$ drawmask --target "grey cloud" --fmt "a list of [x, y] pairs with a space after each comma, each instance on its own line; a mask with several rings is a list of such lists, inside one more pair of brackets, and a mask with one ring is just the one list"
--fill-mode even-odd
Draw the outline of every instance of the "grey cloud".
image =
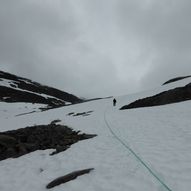
[[79, 1], [71, 0], [61, 1], [57, 0], [53, 1], [21, 0], [16, 1], [10, 0], [0, 2], [0, 65], [2, 69], [24, 76], [48, 85], [54, 86], [77, 95], [87, 97], [91, 97], [113, 95], [120, 95], [130, 93], [158, 85], [169, 78], [181, 75], [189, 75], [191, 70], [190, 57], [191, 40], [190, 35], [191, 31], [190, 16], [191, 2], [188, 0], [178, 1], [180, 0], [141, 0], [85, 0]]
[[[20, 1], [22, 0], [16, 2], [10, 1], [3, 2], [3, 4], [1, 7], [0, 18], [0, 23], [1, 27], [0, 32], [0, 59], [3, 65], [8, 64], [12, 70], [19, 74], [23, 75], [27, 75], [30, 77], [35, 77], [36, 70], [43, 70], [43, 66], [44, 67], [50, 63], [44, 63], [44, 57], [43, 53], [45, 49], [49, 46], [56, 46], [61, 41], [73, 38], [77, 35], [72, 27], [74, 26], [73, 22], [72, 17], [70, 19], [60, 16], [56, 9], [52, 9], [51, 4], [32, 3], [32, 1]], [[65, 11], [64, 6], [62, 11]]]
[[134, 42], [139, 44], [140, 52], [142, 53], [144, 52], [142, 59], [143, 60], [137, 59], [137, 63], [140, 65], [144, 65], [147, 69], [140, 83], [141, 89], [153, 87], [162, 83], [170, 78], [190, 74], [191, 67], [190, 60], [191, 41], [189, 37], [191, 31], [190, 12], [191, 2], [187, 0], [183, 1], [152, 1], [152, 3], [145, 4], [144, 6], [139, 3], [139, 5], [136, 3], [139, 1], [134, 1], [134, 3], [129, 3], [129, 1], [119, 1], [119, 27], [122, 29], [120, 30], [125, 32], [124, 36], [131, 36], [131, 38], [135, 38]]

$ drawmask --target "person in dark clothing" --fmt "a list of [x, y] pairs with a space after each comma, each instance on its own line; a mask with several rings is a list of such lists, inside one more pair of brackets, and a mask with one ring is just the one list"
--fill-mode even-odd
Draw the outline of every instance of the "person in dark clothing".
[[113, 106], [116, 106], [116, 102], [117, 102], [115, 98], [113, 100]]

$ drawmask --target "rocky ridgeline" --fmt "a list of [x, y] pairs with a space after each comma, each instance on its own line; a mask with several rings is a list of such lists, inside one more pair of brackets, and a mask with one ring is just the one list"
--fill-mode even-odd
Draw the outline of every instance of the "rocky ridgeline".
[[164, 85], [175, 82], [181, 80], [191, 77], [191, 75], [187, 76], [185, 76], [174, 78], [169, 80], [162, 84]]
[[96, 136], [97, 135], [87, 134], [80, 134], [80, 131], [77, 131], [77, 132], [66, 126], [61, 125], [57, 124], [53, 121], [53, 122], [47, 125], [38, 125], [10, 131], [2, 132], [0, 132], [0, 160], [3, 160], [9, 158], [15, 158], [34, 151], [39, 150], [51, 149], [55, 149], [55, 151], [50, 155], [56, 154], [63, 151], [67, 149], [73, 144], [81, 140], [92, 138]]
[[183, 87], [180, 87], [166, 91], [163, 92], [153, 96], [144, 98], [142, 99], [137, 100], [133, 102], [128, 105], [123, 106], [121, 109], [121, 110], [126, 109], [138, 108], [143, 107], [147, 107], [163, 105], [167, 104], [176, 103], [184, 101], [191, 100], [191, 83], [190, 83]]
[[[52, 108], [63, 106], [67, 103], [65, 102], [72, 104], [79, 103], [83, 102], [83, 100], [74, 95], [68, 93], [58, 89], [47, 86], [41, 84], [28, 79], [17, 76], [6, 72], [0, 71], [0, 101], [12, 103], [10, 102], [21, 102], [34, 103], [45, 104]], [[3, 82], [5, 82], [8, 81], [10, 86], [7, 87]]]

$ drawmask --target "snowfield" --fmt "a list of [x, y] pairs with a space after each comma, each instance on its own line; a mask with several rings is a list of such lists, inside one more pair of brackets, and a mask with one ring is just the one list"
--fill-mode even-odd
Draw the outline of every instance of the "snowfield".
[[[66, 191], [157, 191], [189, 191], [191, 188], [191, 129], [190, 125], [191, 101], [187, 101], [168, 105], [126, 110], [119, 110], [119, 108], [137, 99], [154, 95], [163, 91], [177, 87], [180, 87], [190, 83], [190, 78], [166, 85], [150, 91], [145, 91], [143, 93], [117, 97], [117, 107], [112, 107], [112, 98], [104, 99], [73, 105], [42, 112], [38, 112], [17, 116], [16, 115], [21, 114], [21, 108], [27, 109], [27, 104], [16, 104], [0, 103], [0, 115], [1, 125], [0, 130], [4, 131], [21, 128], [33, 125], [47, 124], [56, 119], [60, 119], [62, 124], [67, 125], [76, 130], [80, 130], [84, 133], [97, 134], [97, 137], [79, 142], [71, 146], [68, 150], [52, 156], [48, 156], [53, 150], [37, 151], [15, 159], [9, 159], [0, 161], [0, 191], [45, 191], [48, 183], [57, 177], [62, 176], [73, 171], [88, 168], [95, 168], [91, 173], [81, 176], [74, 180], [51, 189], [55, 191], [65, 190]], [[73, 116], [68, 114], [72, 112], [78, 113], [92, 111], [89, 116]], [[28, 112], [36, 106], [28, 104]]]

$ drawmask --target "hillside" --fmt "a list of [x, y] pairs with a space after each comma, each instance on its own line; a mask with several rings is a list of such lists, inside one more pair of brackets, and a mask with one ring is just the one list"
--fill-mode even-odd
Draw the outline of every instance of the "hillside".
[[188, 83], [182, 87], [175, 87], [175, 88], [160, 92], [158, 94], [143, 98], [137, 100], [129, 104], [122, 107], [121, 110], [126, 109], [130, 109], [143, 107], [147, 107], [164, 105], [168, 104], [181, 102], [184, 101], [191, 100], [191, 76], [187, 76], [185, 77], [180, 77], [172, 79], [164, 83], [163, 85], [170, 84], [170, 83], [182, 80], [186, 78], [188, 78]]
[[[33, 113], [26, 115], [18, 115], [20, 112], [19, 108], [21, 103], [10, 103], [0, 102], [0, 119], [2, 124], [0, 128], [1, 134], [11, 136], [10, 139], [14, 142], [11, 137], [18, 138], [23, 143], [26, 136], [22, 137], [21, 132], [25, 129], [30, 132], [29, 137], [26, 147], [31, 146], [27, 144], [33, 142], [34, 136], [40, 146], [37, 151], [24, 154], [17, 158], [10, 158], [0, 161], [0, 169], [1, 173], [0, 186], [0, 190], [5, 191], [12, 191], [16, 190], [23, 191], [46, 191], [54, 182], [59, 183], [53, 190], [79, 191], [77, 190], [92, 191], [122, 191], [127, 190], [140, 191], [144, 190], [149, 191], [188, 191], [191, 187], [191, 149], [191, 133], [190, 124], [191, 100], [183, 100], [169, 104], [137, 108], [132, 109], [120, 110], [123, 106], [128, 105], [138, 100], [153, 96], [176, 89], [178, 90], [190, 84], [191, 78], [186, 78], [165, 85], [152, 90], [124, 96], [116, 97], [117, 101], [116, 107], [112, 107], [112, 98], [93, 100], [90, 102], [86, 102], [53, 109], [45, 112]], [[44, 128], [48, 137], [56, 133], [50, 133], [61, 129], [68, 131], [67, 136], [70, 143], [69, 148], [61, 150], [57, 153], [58, 148], [42, 149], [45, 146], [40, 141], [47, 141], [42, 129]], [[58, 139], [55, 138], [57, 146], [63, 142], [62, 137], [60, 134]], [[39, 138], [38, 132], [32, 132], [32, 130], [40, 128], [43, 138]], [[71, 135], [74, 136], [79, 135], [78, 140], [72, 141]], [[30, 110], [30, 103], [24, 103], [29, 108]], [[72, 131], [65, 127], [72, 127]], [[67, 182], [68, 178], [74, 179]], [[47, 131], [47, 125], [51, 127]], [[31, 132], [27, 129], [32, 127]], [[75, 177], [81, 173], [79, 177]]]
[[82, 100], [76, 96], [73, 95], [54, 88], [43, 85], [40, 84], [31, 80], [14, 75], [6, 72], [0, 71], [0, 101], [9, 102], [22, 102], [44, 104], [49, 106], [50, 107], [57, 107], [62, 106], [68, 104], [72, 104], [82, 102]]

